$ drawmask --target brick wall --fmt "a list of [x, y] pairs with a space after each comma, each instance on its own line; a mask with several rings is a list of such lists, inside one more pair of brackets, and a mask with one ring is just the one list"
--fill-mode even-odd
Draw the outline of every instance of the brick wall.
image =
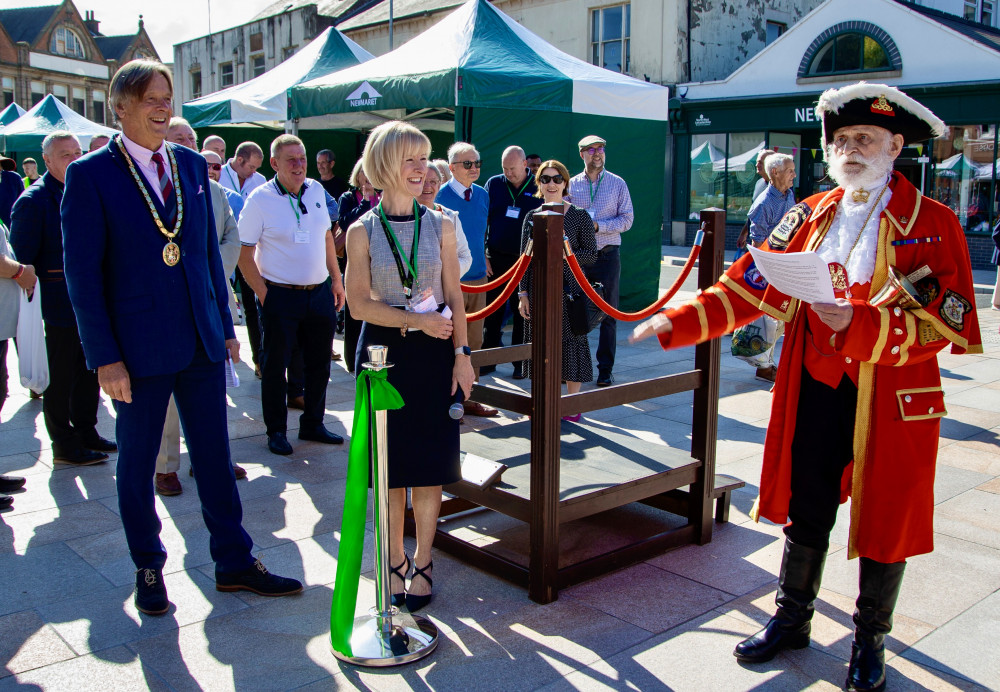
[[[995, 266], [991, 261], [995, 245], [991, 235], [978, 234], [967, 234], [966, 239], [969, 249], [972, 269], [985, 269], [992, 270]], [[742, 228], [742, 224], [738, 225], [726, 224], [726, 235], [725, 250], [736, 250], [736, 240]], [[700, 225], [695, 223], [688, 223], [686, 227], [685, 246], [692, 246], [695, 235], [699, 229]]]

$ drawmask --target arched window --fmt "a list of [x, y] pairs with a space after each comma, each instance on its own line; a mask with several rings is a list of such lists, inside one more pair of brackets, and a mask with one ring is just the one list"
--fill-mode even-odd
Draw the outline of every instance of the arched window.
[[821, 77], [825, 76], [901, 70], [901, 58], [897, 47], [889, 35], [879, 27], [869, 22], [851, 21], [829, 28], [814, 40], [803, 56], [798, 73], [799, 77]]
[[82, 41], [76, 33], [70, 28], [64, 26], [58, 28], [53, 32], [50, 44], [50, 52], [71, 58], [86, 59]]

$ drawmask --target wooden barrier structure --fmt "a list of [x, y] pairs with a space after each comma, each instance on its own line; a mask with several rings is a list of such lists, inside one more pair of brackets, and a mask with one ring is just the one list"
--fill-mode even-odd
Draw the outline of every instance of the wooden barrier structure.
[[[561, 338], [563, 299], [563, 219], [559, 205], [547, 205], [534, 216], [532, 267], [534, 272], [533, 343], [473, 353], [474, 366], [511, 362], [531, 357], [533, 372], [531, 396], [479, 383], [473, 392], [476, 401], [530, 416], [530, 463], [506, 471], [501, 482], [485, 488], [463, 481], [444, 487], [448, 495], [441, 508], [441, 521], [468, 510], [487, 508], [528, 523], [530, 543], [527, 566], [438, 529], [434, 545], [498, 576], [527, 587], [531, 599], [542, 604], [556, 600], [560, 589], [687, 544], [710, 542], [713, 529], [713, 499], [723, 498], [727, 508], [732, 482], [716, 488], [715, 456], [718, 410], [720, 342], [716, 339], [695, 347], [694, 370], [562, 396], [561, 391]], [[644, 465], [631, 463], [632, 474], [619, 483], [580, 484], [578, 475], [561, 484], [561, 456], [561, 417], [694, 390], [690, 452], [648, 443], [662, 469], [652, 474], [641, 473]], [[560, 566], [560, 530], [561, 524], [638, 502], [685, 517], [685, 524], [572, 564]], [[725, 211], [710, 208], [701, 213], [704, 238], [698, 266], [698, 284], [701, 289], [714, 284], [722, 272], [725, 231]], [[462, 435], [463, 449], [467, 449], [481, 434]], [[497, 436], [521, 423], [492, 429]], [[492, 450], [502, 453], [504, 438], [498, 438]], [[720, 505], [717, 516], [727, 516]]]

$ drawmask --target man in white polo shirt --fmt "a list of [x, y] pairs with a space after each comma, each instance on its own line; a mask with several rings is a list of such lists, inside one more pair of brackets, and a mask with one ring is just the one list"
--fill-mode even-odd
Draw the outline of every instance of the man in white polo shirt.
[[330, 374], [330, 356], [336, 321], [335, 313], [344, 305], [345, 294], [336, 255], [324, 189], [317, 181], [305, 178], [308, 161], [302, 140], [292, 135], [281, 135], [272, 142], [270, 164], [277, 176], [253, 191], [248, 198], [238, 221], [242, 247], [239, 267], [258, 300], [263, 336], [261, 358], [263, 415], [267, 430], [269, 450], [275, 454], [290, 455], [293, 449], [287, 439], [286, 372], [296, 341], [301, 349], [305, 370], [304, 410], [300, 417], [299, 439], [333, 444], [342, 443], [343, 438], [327, 430], [323, 424], [326, 389]]

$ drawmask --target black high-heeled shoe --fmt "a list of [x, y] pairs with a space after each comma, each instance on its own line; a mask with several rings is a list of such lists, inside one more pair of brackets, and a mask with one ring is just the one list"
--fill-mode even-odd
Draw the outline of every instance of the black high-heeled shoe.
[[[395, 568], [390, 565], [390, 574], [398, 577], [403, 582], [405, 590], [406, 573], [410, 570], [410, 559], [404, 552], [404, 562]], [[406, 603], [406, 596], [405, 592], [391, 594], [391, 605], [401, 607]]]
[[[408, 611], [412, 613], [417, 611], [429, 604], [433, 597], [433, 593], [422, 595], [413, 595], [408, 592], [405, 596], [405, 603]], [[411, 587], [413, 579], [419, 576], [426, 580], [429, 586], [433, 588], [433, 582], [431, 577], [427, 576], [426, 571], [433, 569], [433, 560], [423, 568], [418, 568], [414, 565], [411, 580]]]

